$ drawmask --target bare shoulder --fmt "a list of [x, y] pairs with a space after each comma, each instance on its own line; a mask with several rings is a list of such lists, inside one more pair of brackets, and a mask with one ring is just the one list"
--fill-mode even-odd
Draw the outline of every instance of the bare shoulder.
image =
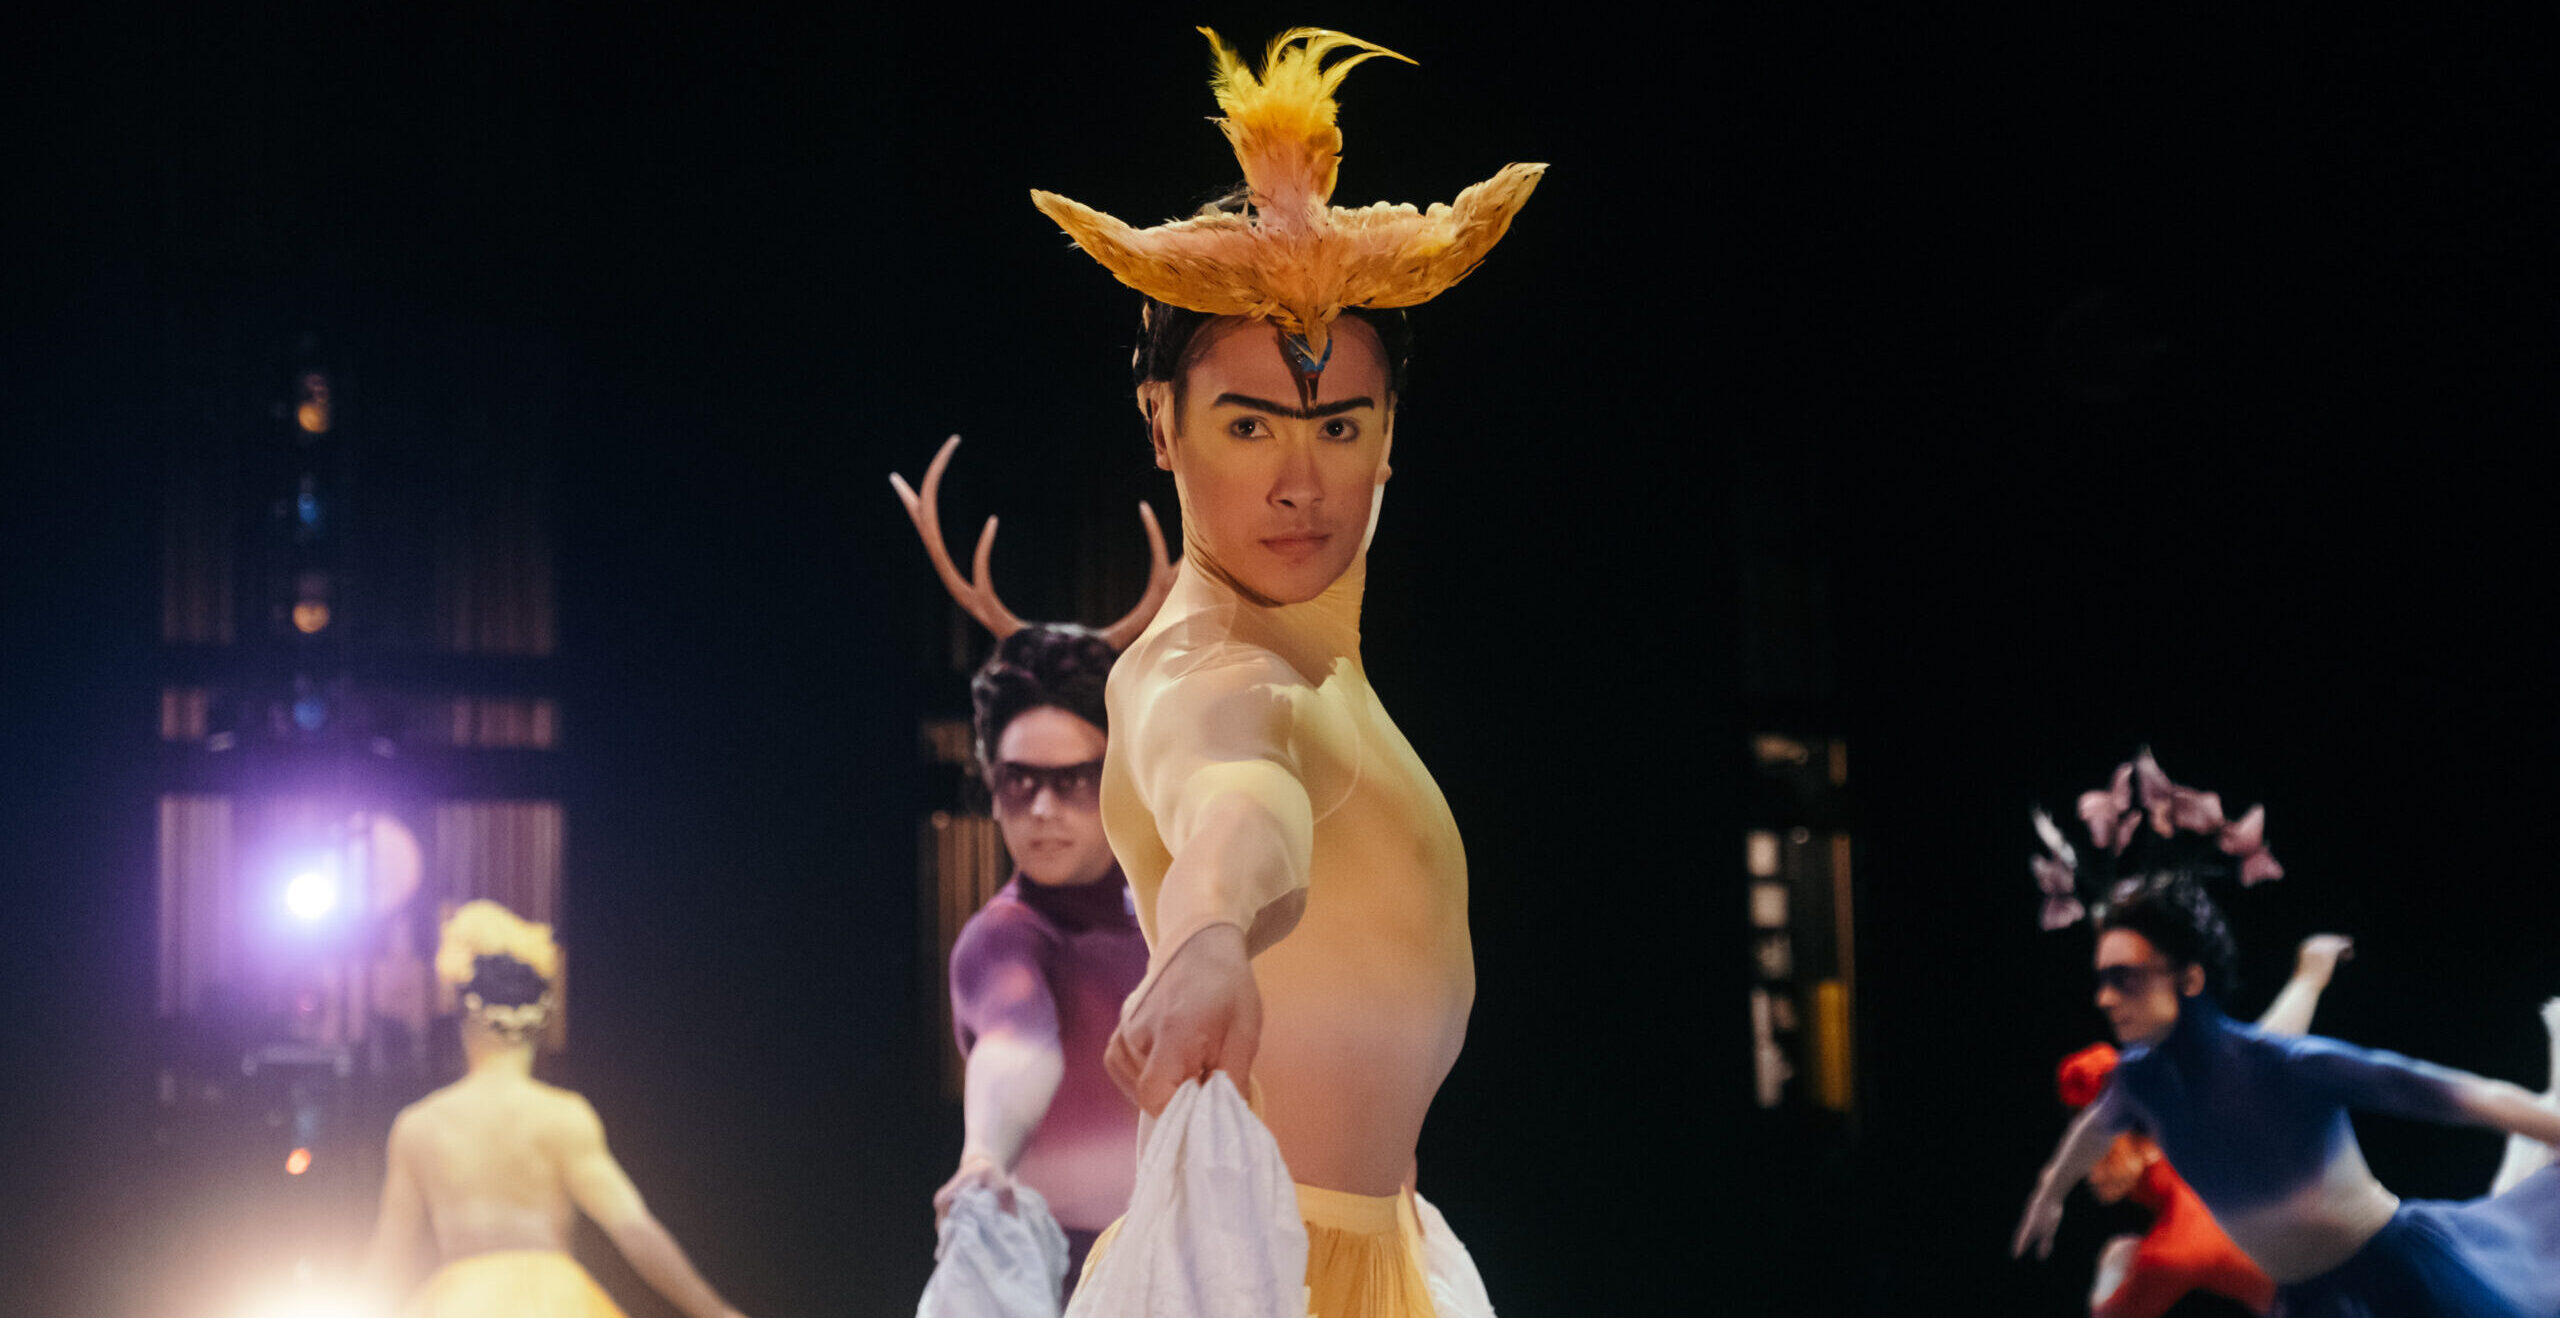
[[603, 1133], [602, 1121], [585, 1096], [564, 1088], [535, 1082], [529, 1088], [532, 1112], [545, 1134], [568, 1143], [581, 1144], [600, 1141]]
[[403, 1107], [391, 1123], [388, 1140], [389, 1155], [395, 1160], [403, 1159], [424, 1140], [430, 1138], [432, 1128], [436, 1124], [435, 1093]]
[[391, 1123], [391, 1138], [395, 1145], [427, 1138], [437, 1129], [449, 1122], [455, 1109], [466, 1105], [461, 1081], [437, 1089], [403, 1107]]

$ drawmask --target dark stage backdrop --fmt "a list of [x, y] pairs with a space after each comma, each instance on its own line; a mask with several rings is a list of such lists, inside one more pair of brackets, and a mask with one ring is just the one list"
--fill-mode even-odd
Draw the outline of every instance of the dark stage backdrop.
[[[953, 700], [915, 675], [940, 611], [883, 476], [966, 434], [951, 521], [1001, 510], [1030, 614], [1071, 607], [1037, 560], [1066, 537], [1060, 487], [1173, 503], [1143, 451], [1126, 389], [1131, 300], [1028, 207], [1039, 185], [1142, 222], [1183, 211], [1230, 177], [1191, 20], [1251, 45], [1291, 21], [1331, 21], [1423, 61], [1363, 66], [1347, 86], [1342, 201], [1445, 199], [1511, 159], [1554, 166], [1508, 240], [1475, 278], [1416, 316], [1420, 354], [1371, 575], [1367, 649], [1376, 686], [1445, 788], [1469, 844], [1481, 989], [1468, 1045], [1424, 1136], [1423, 1175], [1509, 1313], [1893, 1313], [1952, 1296], [1985, 1313], [2069, 1313], [2093, 1237], [2082, 1218], [2044, 1269], [2005, 1261], [2008, 1223], [2059, 1123], [2049, 1066], [2102, 1028], [2086, 1002], [2085, 935], [2034, 935], [2026, 803], [2061, 805], [2147, 739], [2177, 777], [2267, 805], [2288, 879], [2232, 903], [2259, 996], [2314, 927], [2358, 935], [2322, 1028], [2519, 1080], [2540, 1074], [2533, 1006], [2560, 987], [2538, 826], [2556, 774], [2539, 465], [2555, 404], [2549, 44], [2493, 28], [2191, 27], [2132, 13], [2008, 25], [1495, 22], [1414, 8], [1022, 21], [639, 3], [603, 15], [536, 5], [105, 13], [38, 29], [9, 57], [25, 150], [8, 243], [5, 839], [7, 1183], [48, 1206], [0, 1251], [45, 1312], [132, 1312], [178, 1193], [148, 1147], [156, 481], [195, 344], [316, 327], [389, 360], [411, 342], [532, 344], [555, 417], [578, 1042], [561, 1076], [595, 1097], [627, 1165], [712, 1278], [750, 1314], [907, 1312], [930, 1264], [928, 1197], [958, 1140], [958, 1114], [917, 1075], [913, 719]], [[1837, 685], [1815, 711], [1852, 742], [1867, 1120], [1845, 1153], [1775, 1141], [1750, 1105], [1745, 1022], [1737, 509], [1766, 499], [1803, 511], [1801, 555], [1831, 582]], [[2376, 1170], [2405, 1193], [2466, 1194], [2488, 1177], [2492, 1144], [2394, 1125], [2369, 1131]]]

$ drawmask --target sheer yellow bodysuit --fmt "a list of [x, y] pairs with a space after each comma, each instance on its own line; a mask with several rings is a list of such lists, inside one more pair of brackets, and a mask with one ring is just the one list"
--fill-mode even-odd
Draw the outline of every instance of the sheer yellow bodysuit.
[[1143, 998], [1170, 957], [1195, 933], [1222, 922], [1244, 930], [1264, 1010], [1253, 1074], [1262, 1115], [1301, 1186], [1380, 1197], [1411, 1187], [1420, 1125], [1461, 1048], [1475, 987], [1463, 848], [1444, 796], [1370, 688], [1358, 647], [1366, 551], [1317, 598], [1293, 605], [1260, 604], [1225, 573], [1186, 528], [1186, 552], [1168, 602], [1111, 672], [1107, 701], [1113, 731], [1101, 785], [1105, 830], [1130, 879], [1150, 951], [1149, 975], [1132, 999]]

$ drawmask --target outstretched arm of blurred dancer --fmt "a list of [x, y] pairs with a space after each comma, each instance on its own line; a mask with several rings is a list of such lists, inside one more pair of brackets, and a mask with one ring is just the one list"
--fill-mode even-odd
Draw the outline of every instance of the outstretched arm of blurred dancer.
[[2064, 1134], [2054, 1154], [2042, 1170], [2013, 1237], [2013, 1257], [2023, 1257], [2032, 1244], [2039, 1260], [2048, 1256], [2062, 1216], [2064, 1201], [2071, 1187], [2085, 1178], [2121, 1131], [2123, 1119], [2117, 1092], [2111, 1085], [2081, 1112]]
[[387, 1141], [386, 1156], [387, 1169], [375, 1227], [357, 1274], [360, 1293], [389, 1312], [415, 1275], [416, 1246], [427, 1230], [426, 1204], [404, 1149], [405, 1121], [395, 1121]]
[[957, 1171], [933, 1196], [937, 1222], [948, 1212], [961, 1190], [977, 1186], [997, 1191], [1004, 1212], [1015, 1209], [1013, 1170], [1030, 1138], [1042, 1120], [1063, 1079], [1066, 1062], [1053, 1033], [1044, 1040], [1005, 1030], [980, 1035], [971, 1046], [964, 1077], [964, 1143]]
[[2560, 1114], [2545, 1105], [2539, 1096], [2516, 1085], [2385, 1051], [2362, 1049], [2316, 1036], [2290, 1041], [2288, 1063], [2293, 1073], [2349, 1106], [2438, 1123], [2481, 1126], [2551, 1144], [2560, 1144]]
[[951, 955], [950, 982], [953, 1017], [967, 1058], [964, 1076], [964, 1143], [957, 1171], [934, 1195], [937, 1223], [964, 1189], [975, 1185], [997, 1191], [1003, 1210], [1014, 1209], [1012, 1174], [1053, 1100], [1065, 1073], [1057, 1004], [1043, 967], [1048, 939], [1031, 922], [1013, 917], [1009, 908], [988, 910], [965, 927]]
[[1150, 971], [1128, 1002], [1105, 1055], [1106, 1069], [1144, 1112], [1160, 1113], [1181, 1083], [1222, 1069], [1244, 1088], [1259, 1042], [1263, 1009], [1249, 958], [1289, 934], [1304, 911], [1316, 815], [1301, 774], [1292, 688], [1304, 685], [1275, 657], [1257, 652], [1229, 663], [1190, 671], [1142, 699], [1113, 745], [1129, 747], [1133, 778], [1172, 860], [1154, 899]]
[[607, 1149], [602, 1124], [586, 1101], [573, 1097], [556, 1134], [559, 1161], [572, 1202], [602, 1229], [640, 1276], [688, 1318], [740, 1318], [700, 1276], [675, 1240], [648, 1210], [635, 1186]]
[[[2490, 1190], [2491, 1195], [2499, 1194], [2553, 1162], [2554, 1151], [2552, 1147], [2520, 1135], [2511, 1135]], [[2549, 1043], [2550, 1080], [2539, 1101], [2545, 1107], [2560, 1111], [2560, 999], [2552, 999], [2543, 1005], [2541, 1013]]]
[[2541, 1097], [2512, 1083], [2469, 1075], [2458, 1101], [2474, 1123], [2552, 1146], [2560, 1146], [2560, 1114], [2547, 1106]]
[[2317, 1005], [2339, 962], [2352, 957], [2353, 939], [2339, 934], [2315, 934], [2299, 944], [2295, 972], [2257, 1023], [2267, 1033], [2283, 1035], [2307, 1034]]

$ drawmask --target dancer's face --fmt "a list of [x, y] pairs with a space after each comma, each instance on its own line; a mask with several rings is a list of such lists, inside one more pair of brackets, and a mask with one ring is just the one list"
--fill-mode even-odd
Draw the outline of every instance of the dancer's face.
[[1189, 530], [1238, 583], [1260, 596], [1286, 604], [1312, 599], [1344, 574], [1362, 550], [1378, 488], [1387, 475], [1393, 407], [1383, 346], [1373, 328], [1347, 316], [1332, 325], [1333, 353], [1311, 405], [1302, 403], [1275, 330], [1265, 322], [1223, 319], [1200, 331], [1214, 338], [1186, 370], [1180, 415], [1171, 416], [1172, 389], [1148, 385], [1158, 465], [1176, 473]]
[[2125, 928], [2103, 932], [2098, 943], [2095, 961], [2098, 981], [2095, 1003], [2107, 1017], [2120, 1045], [2152, 1044], [2166, 1037], [2177, 1021], [2181, 999], [2202, 991], [2203, 971], [2196, 965], [2173, 970], [2168, 958], [2141, 934]]
[[989, 777], [997, 821], [1013, 859], [1029, 881], [1051, 887], [1092, 883], [1110, 873], [1113, 861], [1098, 809], [1099, 769], [1107, 741], [1101, 730], [1079, 716], [1053, 706], [1041, 706], [1014, 717], [1000, 733]]

